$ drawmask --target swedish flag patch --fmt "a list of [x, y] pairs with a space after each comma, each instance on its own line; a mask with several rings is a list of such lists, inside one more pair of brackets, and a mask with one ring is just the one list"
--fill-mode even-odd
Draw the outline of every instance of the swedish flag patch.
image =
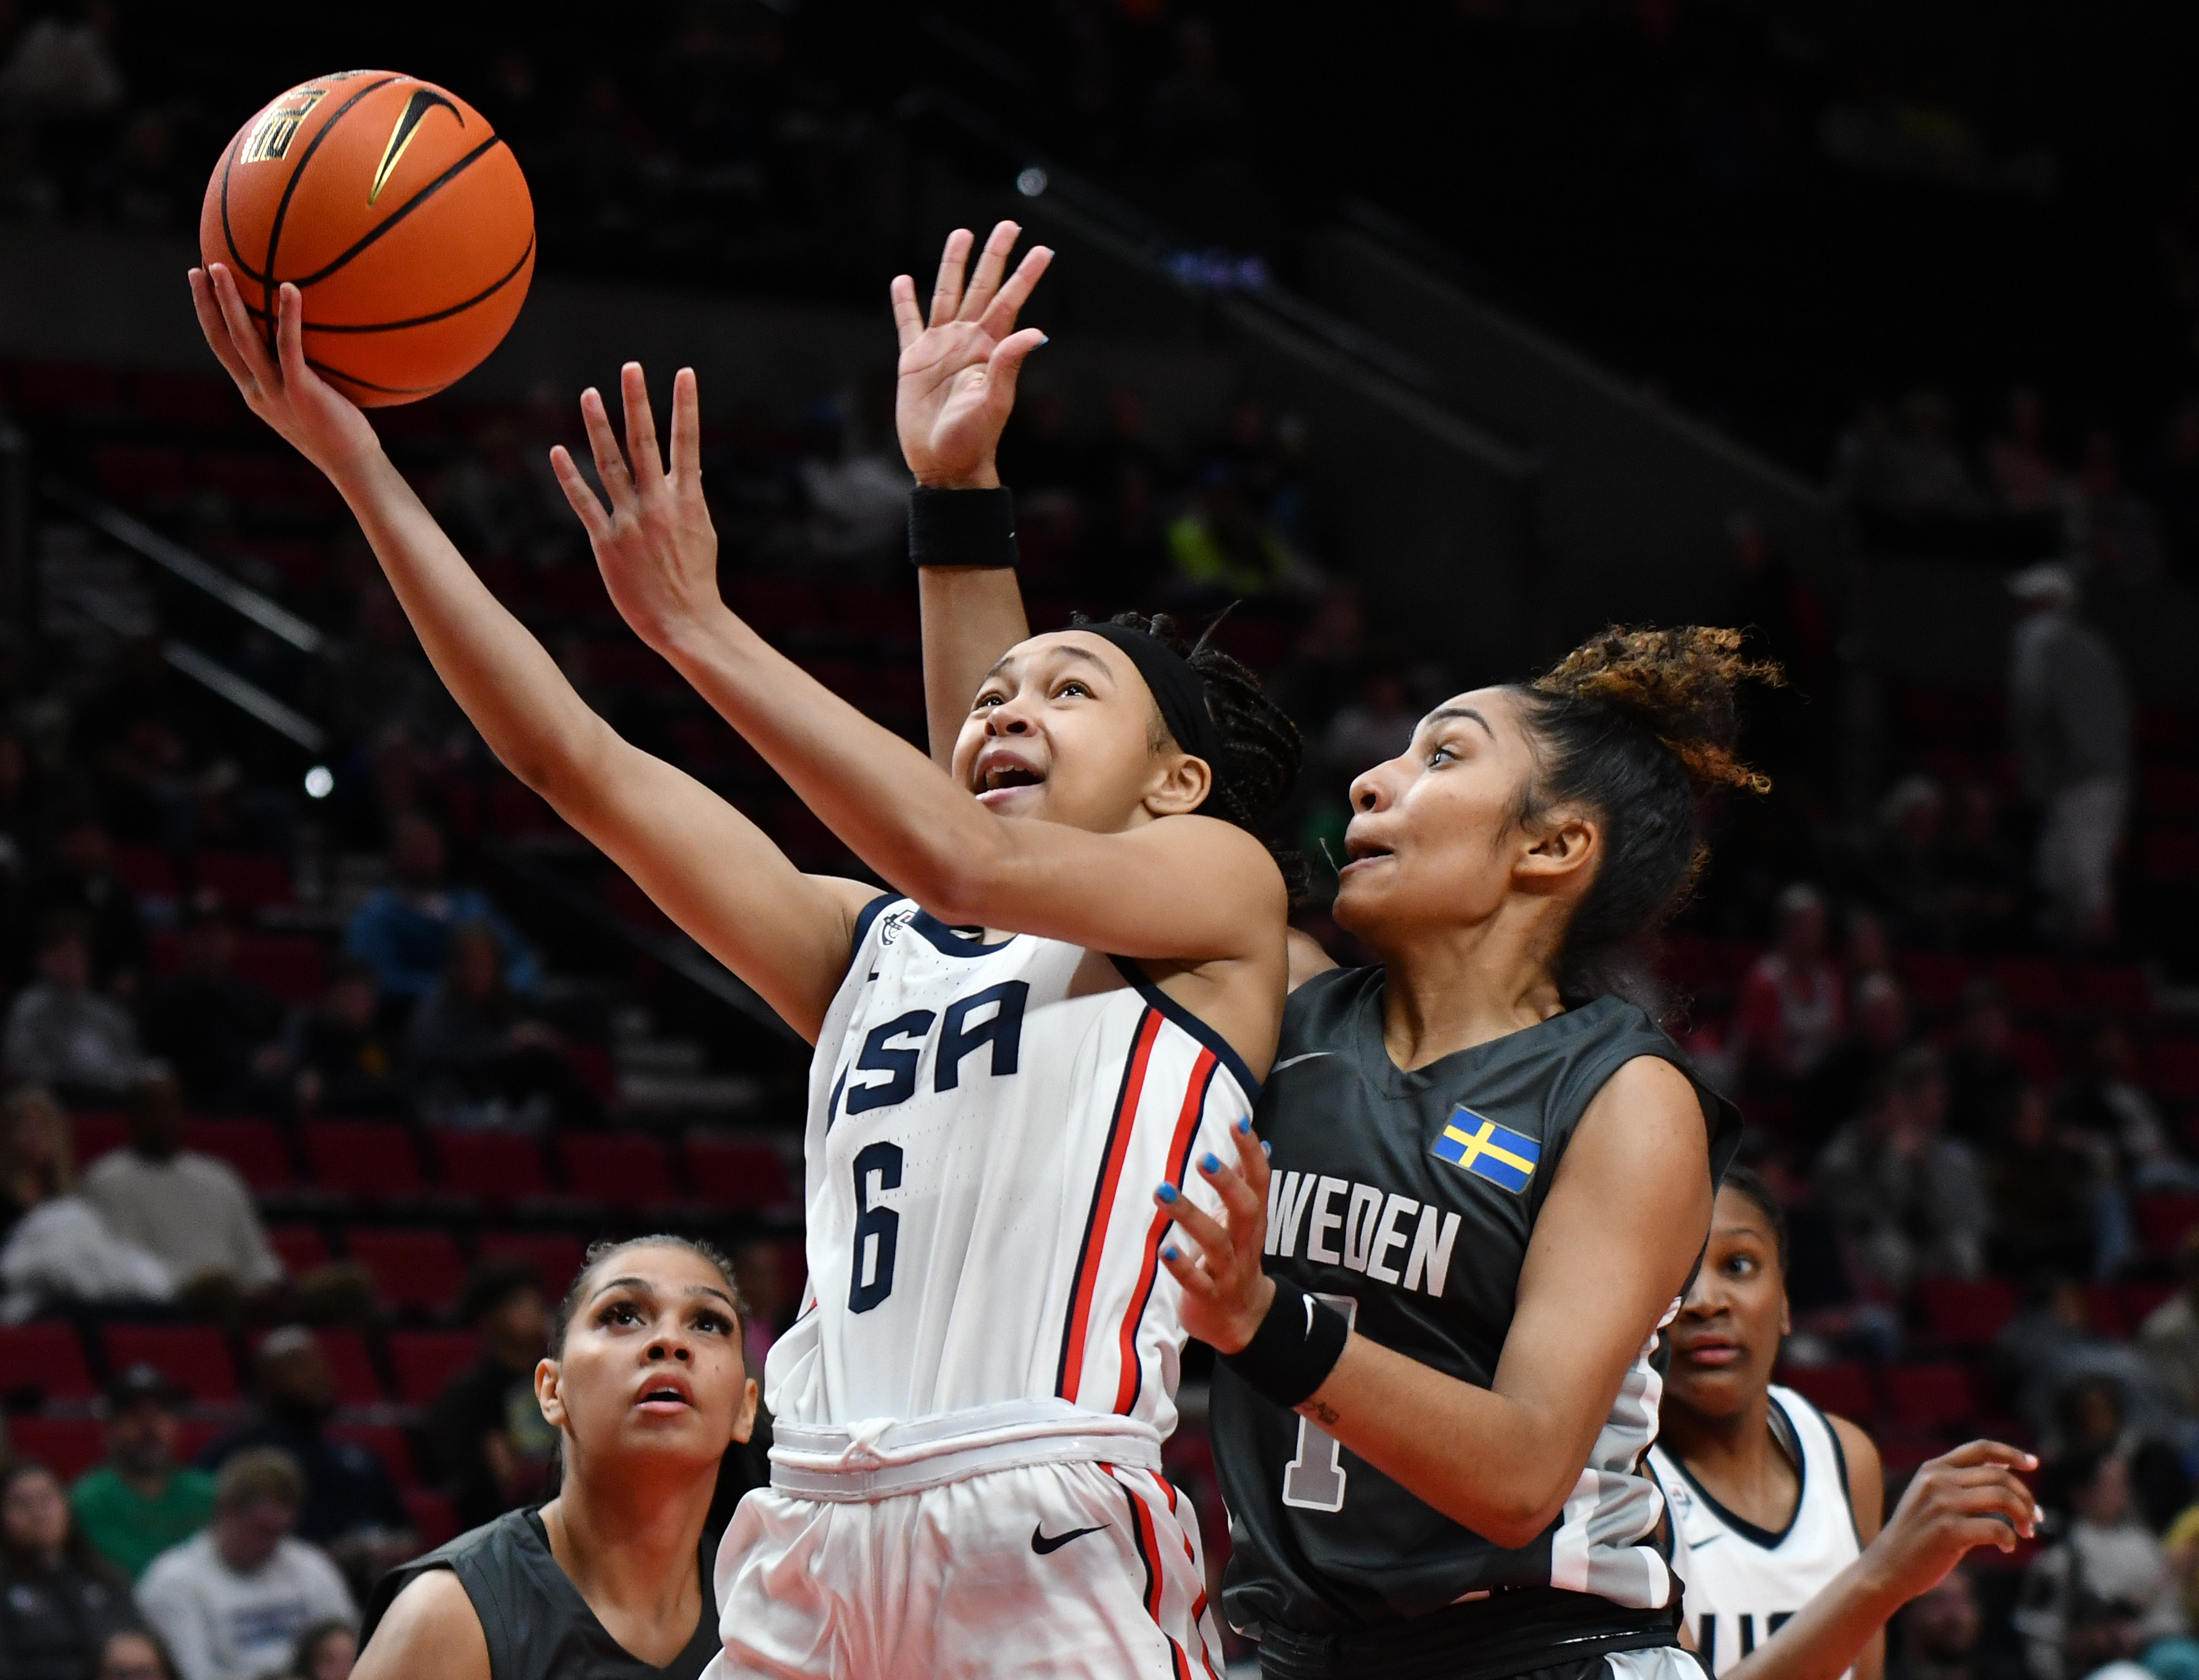
[[1537, 1140], [1480, 1116], [1461, 1105], [1455, 1109], [1431, 1152], [1437, 1157], [1516, 1194], [1528, 1187], [1539, 1158], [1540, 1146]]

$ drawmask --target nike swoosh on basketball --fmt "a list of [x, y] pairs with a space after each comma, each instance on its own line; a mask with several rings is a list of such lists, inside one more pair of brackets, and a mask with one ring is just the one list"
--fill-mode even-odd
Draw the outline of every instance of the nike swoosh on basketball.
[[1030, 1543], [1033, 1553], [1041, 1555], [1051, 1554], [1075, 1540], [1105, 1528], [1109, 1525], [1100, 1525], [1071, 1530], [1051, 1537], [1043, 1534], [1042, 1525], [1035, 1525]]

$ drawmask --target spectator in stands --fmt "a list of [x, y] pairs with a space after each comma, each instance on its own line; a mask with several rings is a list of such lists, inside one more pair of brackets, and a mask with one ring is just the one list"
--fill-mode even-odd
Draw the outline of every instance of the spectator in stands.
[[2036, 1084], [2020, 1088], [1995, 1140], [1986, 1152], [1986, 1175], [1992, 1206], [1992, 1254], [1997, 1273], [2027, 1277], [2043, 1269], [2066, 1273], [2103, 1275], [2101, 1197], [2112, 1190], [2112, 1180], [2104, 1181], [2095, 1152], [2056, 1122], [2050, 1094]]
[[534, 1391], [534, 1368], [548, 1351], [550, 1316], [534, 1268], [524, 1261], [492, 1259], [477, 1263], [467, 1278], [460, 1304], [462, 1318], [481, 1335], [481, 1354], [475, 1362], [452, 1378], [430, 1413], [428, 1427], [440, 1477], [450, 1486], [460, 1528], [471, 1529], [510, 1509], [545, 1498], [545, 1480], [557, 1435], [542, 1417]]
[[300, 1632], [319, 1619], [337, 1619], [356, 1623], [356, 1606], [341, 1575], [326, 1555], [292, 1534], [306, 1497], [306, 1481], [295, 1459], [279, 1449], [262, 1448], [237, 1453], [225, 1463], [216, 1480], [214, 1520], [200, 1535], [155, 1559], [137, 1589], [139, 1607], [172, 1654], [181, 1680], [256, 1680], [288, 1663]]
[[346, 957], [334, 966], [319, 1001], [295, 1018], [287, 1034], [286, 1062], [292, 1071], [295, 1106], [301, 1117], [386, 1117], [410, 1113], [410, 1099], [396, 1078], [399, 1053], [382, 1026], [376, 971], [362, 960]]
[[107, 1635], [136, 1620], [127, 1588], [89, 1549], [73, 1523], [59, 1480], [45, 1466], [25, 1461], [15, 1465], [0, 1480], [0, 1673], [16, 1680], [76, 1680], [88, 1671]]
[[2187, 1230], [2179, 1244], [2176, 1263], [2179, 1287], [2147, 1315], [2138, 1332], [2140, 1348], [2165, 1385], [2173, 1391], [2186, 1415], [2199, 1415], [2199, 1226]]
[[2124, 1181], [2136, 1191], [2199, 1191], [2199, 1169], [2175, 1148], [2168, 1127], [2142, 1081], [2136, 1046], [2126, 1022], [2109, 1015], [2097, 1022], [2087, 1037], [2084, 1067], [2063, 1094], [2062, 1112], [2065, 1120], [2089, 1133], [2113, 1152]]
[[1980, 1272], [1990, 1207], [1975, 1158], [1967, 1146], [1943, 1136], [1946, 1088], [1937, 1057], [1930, 1049], [1918, 1047], [1898, 1058], [1876, 1100], [1836, 1133], [1817, 1161], [1815, 1175], [1819, 1198], [1841, 1229], [1857, 1263], [1877, 1284], [1897, 1297], [1918, 1276], [1974, 1277]]
[[120, 1235], [160, 1257], [185, 1300], [207, 1316], [232, 1321], [243, 1302], [267, 1296], [283, 1282], [285, 1269], [270, 1245], [247, 1186], [228, 1162], [183, 1147], [182, 1092], [173, 1074], [156, 1065], [140, 1077], [131, 1091], [129, 1146], [102, 1157], [85, 1174], [85, 1194]]
[[[2068, 1467], [2097, 1454], [2111, 1454], [2123, 1461], [2136, 1511], [2149, 1529], [2161, 1532], [2190, 1499], [2193, 1483], [2178, 1441], [2186, 1432], [2186, 1421], [2173, 1413], [2158, 1387], [2152, 1388], [2153, 1411], [2145, 1420], [2132, 1418], [2125, 1382], [2117, 1375], [2095, 1371], [2070, 1380], [2056, 1400], [2054, 1428], [2046, 1439], [2039, 1485], [2042, 1501], [2056, 1510], [2066, 1508], [2072, 1496]], [[2128, 1360], [2130, 1349], [2118, 1344], [2118, 1352]]]
[[2161, 571], [2161, 543], [2159, 522], [2151, 507], [2124, 484], [2115, 438], [2104, 429], [2095, 429], [2089, 438], [2078, 477], [2077, 546], [2088, 563], [2092, 576], [2124, 588], [2155, 583]]
[[1946, 819], [1945, 791], [1935, 778], [1917, 773], [1901, 779], [1881, 802], [1871, 860], [1872, 887], [1877, 900], [1891, 915], [1905, 944], [1946, 945], [1952, 930], [1943, 844]]
[[223, 905], [204, 898], [194, 905], [183, 934], [181, 970], [150, 989], [143, 1011], [145, 1046], [176, 1071], [185, 1100], [196, 1110], [215, 1112], [264, 1106], [280, 1064], [281, 1005], [270, 992], [236, 974], [236, 929]]
[[498, 927], [487, 921], [468, 921], [452, 930], [442, 977], [420, 1001], [411, 1024], [407, 1071], [416, 1096], [431, 1122], [452, 1127], [503, 1127], [539, 1133], [552, 1125], [599, 1124], [602, 1114], [592, 1092], [562, 1053], [563, 1039], [550, 1025], [526, 1012], [507, 983], [509, 967]]
[[[2164, 1440], [2173, 1437], [2184, 1423], [2173, 1393], [2136, 1347], [2097, 1326], [2086, 1291], [2068, 1275], [2044, 1274], [2032, 1283], [2024, 1308], [1995, 1336], [1994, 1354], [2011, 1383], [2016, 1410], [2034, 1434], [2047, 1444], [2049, 1455], [2062, 1452], [2064, 1438], [2103, 1444], [2120, 1440], [2127, 1428], [2133, 1440]], [[2084, 1392], [2081, 1385], [2098, 1379], [2106, 1380], [2105, 1397]]]
[[1921, 389], [1911, 394], [1903, 404], [1903, 428], [1889, 450], [1891, 510], [1913, 519], [1974, 517], [1983, 509], [1979, 492], [1953, 439], [1953, 415], [1945, 397], [1939, 392]]
[[2124, 1461], [2112, 1454], [2100, 1454], [2072, 1467], [2070, 1483], [2073, 1518], [2064, 1538], [2036, 1558], [2027, 1571], [2015, 1619], [2034, 1680], [2079, 1680], [2109, 1662], [2152, 1660], [2162, 1641], [2188, 1640], [2189, 1627], [2162, 1543], [2136, 1518]]
[[1784, 890], [1777, 902], [1777, 944], [1753, 964], [1741, 987], [1737, 1025], [1743, 1042], [1747, 1073], [1756, 1081], [1789, 1089], [1809, 1076], [1837, 1045], [1846, 1026], [1840, 976], [1827, 955], [1827, 908], [1823, 896], [1811, 885], [1798, 883]]
[[76, 1190], [67, 1117], [50, 1092], [37, 1085], [23, 1085], [12, 1089], [0, 1105], [0, 1245], [3, 1244], [19, 1220], [36, 1205], [55, 1198], [73, 1195]]
[[183, 1543], [205, 1525], [213, 1513], [213, 1479], [203, 1471], [179, 1464], [175, 1457], [178, 1391], [156, 1368], [141, 1363], [122, 1370], [104, 1391], [103, 1421], [108, 1461], [81, 1476], [70, 1491], [70, 1502], [87, 1541], [108, 1563], [134, 1582], [159, 1554]]
[[1933, 1588], [1910, 1602], [1895, 1625], [1899, 1637], [1891, 1642], [1887, 1669], [1889, 1680], [2020, 1680], [2023, 1665], [1992, 1648], [1985, 1641], [1985, 1625], [1970, 1572], [1958, 1566]]
[[1910, 1018], [1906, 995], [1893, 975], [1882, 969], [1864, 974], [1852, 994], [1853, 1031], [1834, 1047], [1802, 1084], [1799, 1111], [1801, 1127], [1797, 1141], [1812, 1152], [1822, 1146], [1837, 1126], [1862, 1111], [1882, 1088], [1896, 1060], [1910, 1041]]
[[537, 981], [533, 955], [491, 900], [475, 888], [446, 885], [446, 850], [440, 830], [428, 818], [414, 814], [398, 821], [394, 843], [394, 861], [399, 881], [370, 895], [354, 914], [345, 936], [347, 952], [372, 965], [383, 994], [411, 1003], [426, 995], [442, 973], [452, 931], [462, 922], [485, 922], [494, 928], [505, 955], [505, 983], [513, 993], [531, 994]]
[[8, 1012], [4, 1030], [4, 1058], [9, 1077], [38, 1081], [91, 1102], [113, 1101], [136, 1076], [144, 1062], [134, 1020], [119, 1003], [91, 989], [91, 955], [87, 930], [80, 917], [61, 912], [49, 919], [38, 943], [38, 980], [20, 991]]
[[2012, 1053], [2014, 1034], [2007, 1006], [1998, 988], [1988, 979], [1973, 980], [1963, 993], [1956, 1039], [1946, 1058], [1949, 1088], [1949, 1131], [1977, 1149], [1990, 1149], [2002, 1120], [2012, 1111], [2015, 1098], [2027, 1082], [2027, 1071]]
[[91, 1202], [75, 1191], [70, 1172], [66, 1118], [50, 1093], [38, 1087], [21, 1087], [10, 1093], [0, 1112], [11, 1140], [10, 1151], [22, 1164], [5, 1187], [13, 1216], [0, 1252], [0, 1321], [16, 1322], [57, 1303], [166, 1303], [175, 1292], [168, 1268], [153, 1253], [114, 1232]]
[[282, 1671], [281, 1680], [347, 1680], [358, 1659], [358, 1629], [349, 1620], [331, 1618], [312, 1625], [300, 1636], [289, 1665]]
[[277, 1448], [303, 1473], [303, 1490], [294, 1516], [299, 1537], [325, 1549], [354, 1579], [369, 1582], [391, 1564], [414, 1554], [414, 1541], [408, 1514], [388, 1465], [370, 1449], [359, 1443], [330, 1438], [325, 1428], [335, 1409], [336, 1380], [318, 1335], [304, 1326], [289, 1326], [270, 1333], [260, 1347], [254, 1366], [259, 1417], [211, 1444], [201, 1461], [218, 1472], [236, 1456], [265, 1448]]
[[90, 1680], [180, 1680], [173, 1663], [159, 1638], [143, 1627], [129, 1627], [108, 1633], [100, 1645], [95, 1660], [89, 1671]]
[[2122, 839], [2131, 774], [2131, 701], [2119, 661], [2103, 635], [2075, 618], [2076, 582], [2067, 567], [2042, 564], [2019, 573], [2009, 584], [2022, 610], [2013, 642], [2009, 699], [2011, 733], [2027, 794], [2043, 808], [2034, 878], [2050, 902], [2051, 926], [2065, 937], [2088, 941], [2109, 938], [2114, 929], [2113, 868]]
[[15, 120], [92, 116], [111, 112], [123, 104], [126, 88], [112, 54], [119, 9], [109, 0], [92, 0], [65, 15], [50, 15], [38, 18], [24, 32], [0, 73], [0, 114]]
[[2019, 387], [2009, 392], [2001, 427], [1986, 446], [1986, 459], [1994, 499], [2002, 511], [2018, 516], [2061, 513], [2071, 496], [2068, 483], [2053, 458], [2047, 438], [2044, 405], [2035, 388]]
[[133, 892], [115, 867], [113, 842], [100, 820], [86, 812], [64, 817], [55, 831], [32, 896], [31, 913], [40, 919], [65, 911], [79, 917], [89, 931], [91, 976], [95, 984], [125, 1000], [133, 995], [145, 968], [146, 941], [143, 922]]
[[1974, 778], [1957, 785], [1944, 858], [1949, 908], [1957, 948], [1974, 948], [2004, 944], [2022, 895], [2023, 870], [2004, 829], [2002, 798], [1992, 783]]

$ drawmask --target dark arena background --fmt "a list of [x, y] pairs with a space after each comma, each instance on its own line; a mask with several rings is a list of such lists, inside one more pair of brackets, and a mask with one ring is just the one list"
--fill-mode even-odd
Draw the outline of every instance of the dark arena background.
[[[274, 7], [0, 0], [0, 979], [7, 1005], [0, 1217], [10, 1225], [148, 1127], [241, 1174], [273, 1259], [244, 1231], [226, 1277], [152, 1307], [0, 1266], [5, 1443], [73, 1482], [108, 1457], [107, 1385], [141, 1362], [169, 1379], [184, 1461], [304, 1398], [348, 1491], [306, 1525], [363, 1588], [371, 1572], [534, 1494], [522, 1426], [485, 1482], [445, 1391], [511, 1343], [486, 1261], [516, 1261], [554, 1300], [593, 1238], [663, 1228], [711, 1236], [738, 1257], [756, 1359], [799, 1305], [806, 1047], [491, 757], [437, 683], [357, 528], [319, 475], [246, 411], [201, 340], [184, 284], [207, 172], [241, 121], [284, 86], [341, 65], [402, 69], [460, 92], [510, 141], [535, 196], [540, 263], [516, 327], [475, 374], [374, 423], [467, 556], [620, 732], [732, 798], [808, 868], [863, 869], [617, 616], [545, 458], [623, 359], [697, 367], [726, 598], [829, 685], [920, 743], [923, 706], [886, 283], [930, 273], [946, 231], [1012, 216], [1061, 254], [1024, 318], [1045, 328], [1003, 450], [1035, 624], [1157, 603], [1195, 622], [1237, 601], [1221, 642], [1263, 674], [1306, 732], [1309, 771], [1277, 830], [1315, 864], [1301, 925], [1353, 960], [1325, 913], [1354, 773], [1401, 750], [1421, 711], [1458, 689], [1526, 676], [1607, 621], [1735, 623], [1790, 678], [1747, 715], [1742, 749], [1775, 790], [1720, 803], [1701, 886], [1656, 955], [1673, 1030], [1747, 1113], [1745, 1155], [1787, 1203], [1795, 1244], [1782, 1380], [1875, 1435], [1893, 1496], [1916, 1465], [1980, 1432], [2033, 1447], [2057, 1521], [2056, 1465], [2106, 1449], [2124, 1455], [2175, 1631], [2199, 1595], [2199, 15], [2134, 0], [1380, 0], [1353, 8], [1128, 0], [889, 6], [855, 0]], [[1917, 1680], [2079, 1680], [2086, 1665], [2019, 1630], [2042, 1537], [1963, 1566], [1974, 1625], [1894, 1624], [1888, 1661]], [[2076, 782], [2121, 790], [2107, 903], [2055, 866]], [[1195, 1344], [1169, 1463], [1224, 1557]], [[2015, 650], [2036, 615], [2062, 615], [2084, 657], [2027, 666]]]

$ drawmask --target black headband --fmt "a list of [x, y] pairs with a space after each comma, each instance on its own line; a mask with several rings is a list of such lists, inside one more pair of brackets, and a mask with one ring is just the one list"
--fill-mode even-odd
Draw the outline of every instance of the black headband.
[[1175, 742], [1186, 753], [1207, 763], [1216, 790], [1224, 773], [1222, 736], [1207, 709], [1204, 681], [1187, 661], [1151, 634], [1111, 623], [1083, 623], [1070, 627], [1098, 636], [1123, 651], [1132, 662], [1145, 681]]

